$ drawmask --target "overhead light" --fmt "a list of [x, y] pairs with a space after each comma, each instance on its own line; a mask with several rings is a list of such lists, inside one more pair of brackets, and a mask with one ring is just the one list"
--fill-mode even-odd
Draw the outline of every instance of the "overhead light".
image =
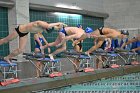
[[63, 16], [67, 17], [65, 16], [69, 17], [67, 16], [76, 17], [81, 17], [81, 15], [77, 14], [73, 14], [65, 13], [57, 12], [52, 13], [58, 16]]
[[74, 9], [81, 10], [83, 9], [79, 7], [74, 5], [69, 5], [61, 4], [57, 4], [56, 7], [66, 8], [70, 9]]
[[55, 12], [53, 14], [62, 16], [60, 15], [64, 16], [67, 16], [68, 14], [67, 13]]

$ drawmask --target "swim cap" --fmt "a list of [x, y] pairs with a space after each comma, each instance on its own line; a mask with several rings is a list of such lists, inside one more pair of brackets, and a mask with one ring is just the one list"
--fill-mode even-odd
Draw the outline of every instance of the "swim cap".
[[129, 35], [129, 34], [128, 30], [121, 30], [121, 34], [125, 35]]
[[78, 29], [79, 28], [83, 26], [80, 24], [77, 25]]
[[93, 32], [93, 29], [89, 27], [88, 26], [85, 30], [86, 33], [90, 33]]
[[54, 27], [50, 28], [47, 28], [46, 31], [48, 33], [52, 32], [54, 29]]

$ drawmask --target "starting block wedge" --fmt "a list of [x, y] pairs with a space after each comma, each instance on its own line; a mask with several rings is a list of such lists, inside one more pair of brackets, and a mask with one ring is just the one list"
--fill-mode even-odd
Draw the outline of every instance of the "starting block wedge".
[[116, 64], [112, 64], [111, 67], [112, 68], [119, 68], [120, 66]]
[[1, 82], [0, 83], [1, 86], [5, 86], [11, 84], [20, 82], [20, 80], [18, 79], [11, 79]]
[[54, 72], [48, 75], [50, 76], [48, 77], [52, 78], [57, 77], [61, 77], [63, 74], [60, 72]]
[[94, 70], [95, 69], [90, 67], [88, 68], [84, 68], [84, 72], [93, 72]]

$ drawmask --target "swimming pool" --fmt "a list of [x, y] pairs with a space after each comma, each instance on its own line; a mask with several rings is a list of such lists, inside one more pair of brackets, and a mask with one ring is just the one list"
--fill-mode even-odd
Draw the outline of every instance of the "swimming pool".
[[[55, 93], [55, 92], [58, 93], [140, 93], [140, 72], [138, 73], [134, 73], [127, 75], [115, 77], [107, 79], [103, 79], [96, 81], [89, 82], [80, 84], [78, 84], [66, 87], [56, 89], [47, 91], [44, 92], [43, 93]], [[37, 92], [40, 93], [41, 93], [43, 92]]]

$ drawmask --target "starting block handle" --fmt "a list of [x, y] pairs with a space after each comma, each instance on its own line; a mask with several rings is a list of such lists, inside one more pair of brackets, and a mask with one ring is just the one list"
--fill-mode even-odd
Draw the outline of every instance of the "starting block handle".
[[47, 54], [43, 54], [39, 53], [35, 54], [37, 53], [24, 53], [22, 54], [26, 56], [25, 59], [27, 57], [28, 59], [30, 55], [30, 57], [39, 58], [45, 58], [45, 56], [49, 56]]
[[18, 60], [15, 58], [10, 59], [16, 61]]
[[64, 54], [73, 55], [86, 55], [85, 52], [78, 52], [74, 51], [74, 52], [65, 51]]
[[[4, 57], [2, 56], [0, 56], [0, 60], [3, 60], [4, 62]], [[9, 59], [11, 60], [18, 61], [16, 60], [18, 59], [14, 58]]]

